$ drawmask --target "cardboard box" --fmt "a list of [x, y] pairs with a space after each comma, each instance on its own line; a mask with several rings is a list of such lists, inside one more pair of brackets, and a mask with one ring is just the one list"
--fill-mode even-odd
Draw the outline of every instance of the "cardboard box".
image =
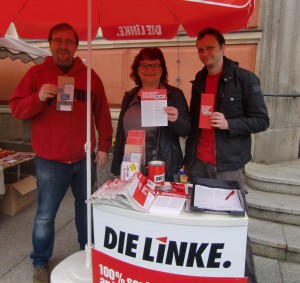
[[29, 176], [25, 178], [12, 184], [5, 184], [6, 192], [2, 199], [0, 199], [0, 214], [12, 216], [31, 204], [35, 201], [36, 197], [36, 190], [37, 186], [35, 177]]

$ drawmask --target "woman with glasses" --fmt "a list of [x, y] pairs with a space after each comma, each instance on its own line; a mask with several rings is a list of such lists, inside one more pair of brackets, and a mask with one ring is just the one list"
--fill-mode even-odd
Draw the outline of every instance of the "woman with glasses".
[[[175, 87], [168, 84], [168, 74], [165, 59], [161, 49], [154, 47], [142, 48], [132, 63], [130, 78], [136, 83], [136, 87], [125, 93], [122, 103], [117, 129], [111, 172], [116, 175], [120, 175], [121, 164], [123, 159], [128, 130], [145, 130], [146, 135], [145, 142], [145, 166], [140, 169], [147, 176], [147, 165], [149, 161], [156, 160], [164, 161], [166, 169], [165, 176], [165, 181], [179, 181], [179, 171], [183, 164], [183, 155], [178, 137], [184, 137], [189, 134], [191, 127], [190, 115], [187, 102], [181, 89]], [[164, 109], [167, 115], [168, 122], [168, 126], [150, 127], [141, 127], [141, 92], [154, 89], [166, 89], [167, 97], [167, 105]]]

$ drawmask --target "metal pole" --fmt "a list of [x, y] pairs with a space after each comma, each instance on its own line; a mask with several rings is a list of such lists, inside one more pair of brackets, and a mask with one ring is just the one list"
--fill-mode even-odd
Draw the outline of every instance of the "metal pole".
[[[88, 0], [87, 3], [88, 8], [87, 11], [88, 16], [87, 19], [88, 35], [87, 70], [87, 128], [87, 134], [86, 151], [87, 173], [87, 200], [91, 195], [91, 143], [90, 139], [91, 135], [91, 81], [91, 31], [92, 21], [91, 17], [92, 7], [92, 1]], [[88, 242], [85, 248], [86, 252], [86, 267], [90, 269], [92, 265], [91, 262], [91, 251], [92, 245], [91, 241], [92, 237], [92, 227], [91, 220], [92, 222], [91, 211], [91, 203], [87, 203], [87, 216], [88, 238]]]

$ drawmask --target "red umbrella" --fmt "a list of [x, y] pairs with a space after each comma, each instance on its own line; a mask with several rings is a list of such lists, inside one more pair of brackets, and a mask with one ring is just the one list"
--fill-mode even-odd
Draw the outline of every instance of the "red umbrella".
[[[222, 32], [227, 32], [246, 28], [250, 17], [254, 8], [254, 0], [142, 0], [90, 0], [92, 4], [91, 20], [91, 38], [95, 37], [100, 26], [103, 33], [103, 37], [110, 40], [133, 39], [169, 39], [174, 38], [177, 34], [179, 26], [182, 25], [189, 36], [196, 36], [198, 31], [206, 26], [210, 26], [218, 29]], [[50, 28], [55, 24], [61, 22], [68, 22], [78, 31], [80, 39], [87, 40], [87, 0], [54, 0], [50, 1], [30, 0], [11, 0], [2, 5], [0, 12], [0, 36], [4, 36], [10, 24], [14, 23], [20, 38], [43, 39], [47, 38]]]
[[[88, 197], [91, 191], [90, 178], [90, 115], [90, 82], [91, 70], [90, 66], [91, 42], [101, 27], [104, 38], [110, 40], [155, 39], [170, 39], [176, 37], [181, 24], [189, 36], [196, 36], [198, 31], [204, 27], [209, 26], [216, 28], [223, 32], [227, 32], [246, 28], [254, 7], [254, 0], [128, 0], [50, 0], [46, 1], [36, 0], [11, 0], [1, 4], [0, 15], [0, 38], [5, 35], [10, 24], [13, 22], [20, 37], [26, 39], [47, 39], [49, 31], [56, 23], [66, 22], [72, 25], [78, 33], [80, 40], [88, 40], [88, 52], [87, 65], [88, 69], [87, 86], [88, 101], [87, 106], [87, 138], [86, 149], [87, 153], [88, 191]], [[86, 266], [91, 267], [90, 256], [86, 256]], [[89, 240], [88, 247], [91, 247], [91, 236], [89, 231]], [[88, 220], [89, 226], [91, 216]]]
[[52, 0], [47, 1], [33, 0], [9, 0], [0, 8], [0, 36], [4, 36], [10, 24], [14, 23], [19, 36], [25, 39], [47, 39], [50, 30], [56, 23], [66, 22], [72, 25], [78, 33], [80, 40], [88, 40], [88, 22], [87, 3], [91, 1], [93, 7], [90, 27], [92, 28], [91, 35], [93, 39], [96, 35], [100, 25], [99, 21], [98, 4], [98, 0]]
[[182, 25], [187, 34], [192, 37], [197, 36], [198, 31], [208, 26], [216, 28], [223, 32], [227, 32], [246, 28], [250, 17], [254, 8], [254, 0], [213, 0], [209, 1], [203, 0], [145, 0], [147, 1], [135, 0], [122, 1], [116, 0], [99, 0], [100, 24], [104, 38], [109, 40], [132, 39], [170, 39], [175, 37], [178, 32], [179, 25]]

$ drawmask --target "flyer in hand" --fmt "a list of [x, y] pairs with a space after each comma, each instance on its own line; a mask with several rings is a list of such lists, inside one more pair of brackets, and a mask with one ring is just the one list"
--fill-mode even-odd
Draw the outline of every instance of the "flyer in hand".
[[167, 126], [168, 124], [167, 115], [163, 108], [167, 106], [167, 96], [166, 89], [151, 89], [153, 90], [142, 91], [141, 102], [141, 115], [142, 127], [148, 127]]
[[200, 108], [201, 106], [199, 121], [199, 128], [209, 129], [213, 129], [212, 128], [210, 120], [211, 113], [214, 111], [214, 101], [215, 97], [214, 94], [209, 94], [203, 93], [201, 96], [201, 103]]

